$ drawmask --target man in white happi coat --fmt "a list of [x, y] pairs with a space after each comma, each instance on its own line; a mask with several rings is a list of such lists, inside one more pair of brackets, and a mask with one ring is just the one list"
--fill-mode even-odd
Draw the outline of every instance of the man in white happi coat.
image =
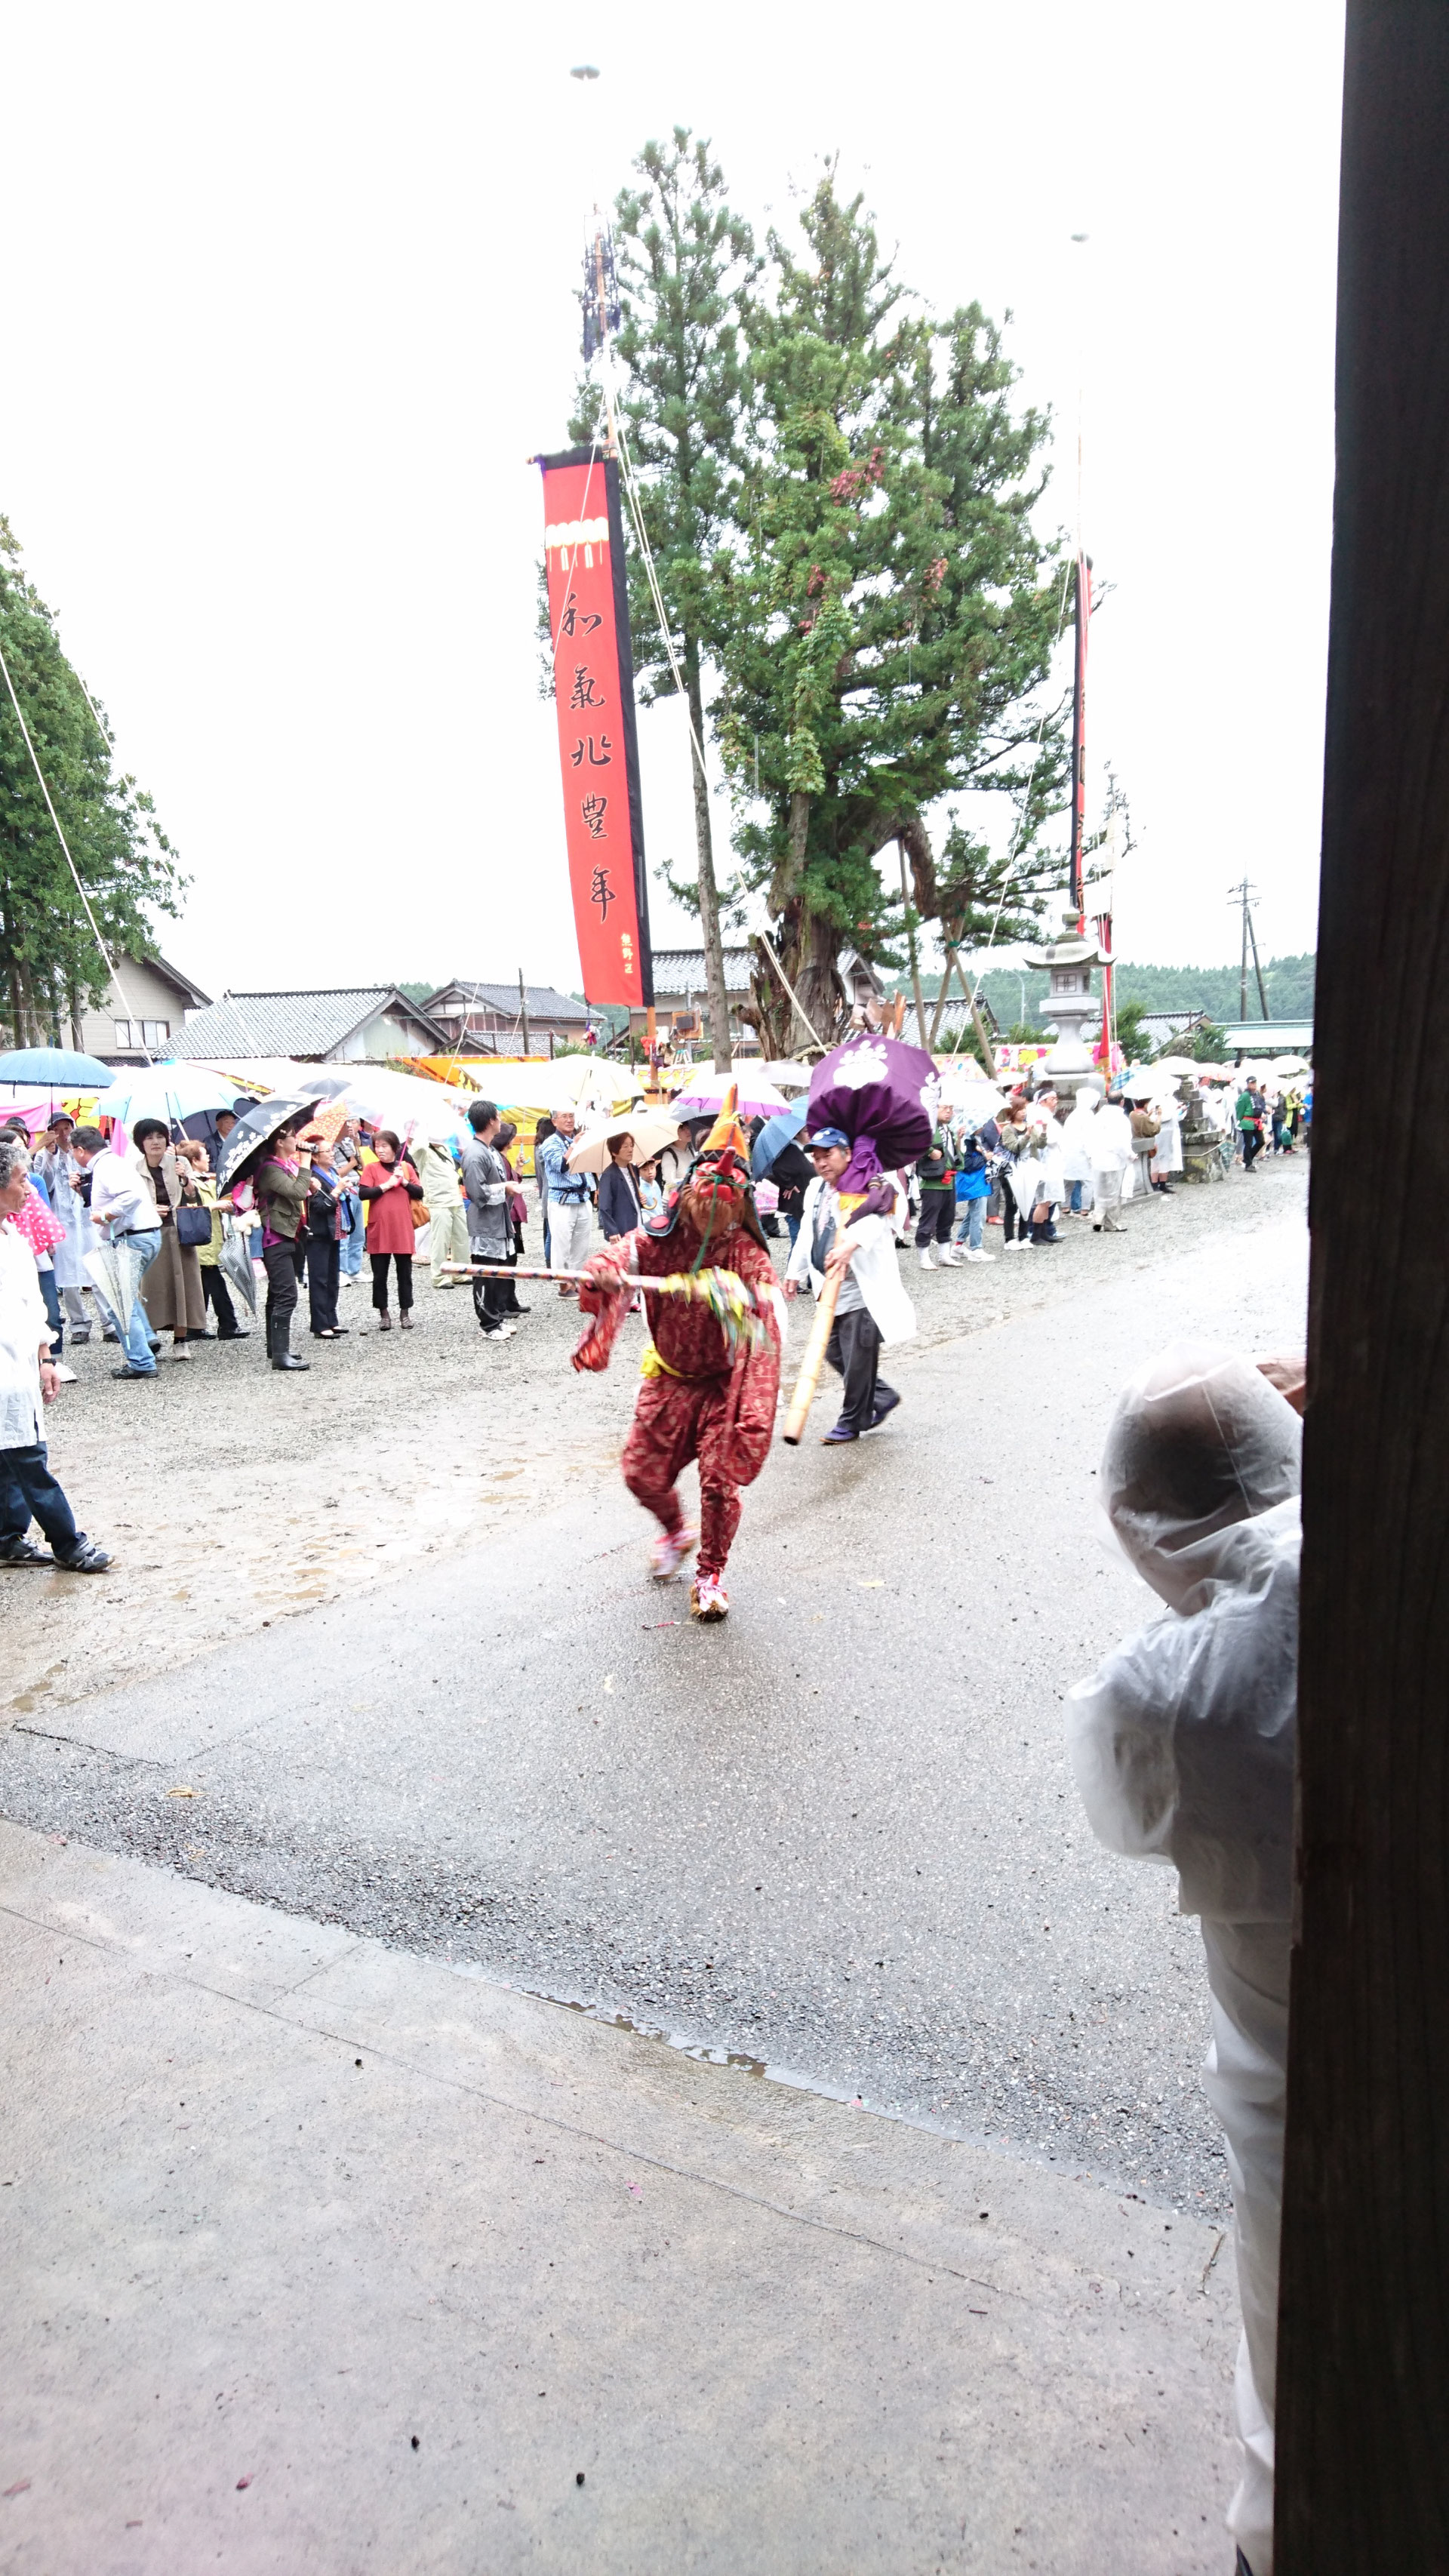
[[899, 1394], [878, 1378], [880, 1348], [915, 1335], [915, 1311], [901, 1282], [894, 1226], [885, 1213], [855, 1213], [841, 1201], [837, 1185], [851, 1159], [851, 1141], [840, 1128], [817, 1128], [807, 1147], [817, 1175], [806, 1188], [799, 1229], [785, 1276], [784, 1293], [792, 1299], [807, 1282], [818, 1297], [829, 1271], [839, 1277], [834, 1323], [826, 1351], [827, 1361], [843, 1377], [843, 1409], [823, 1445], [841, 1445], [877, 1428], [900, 1403]]

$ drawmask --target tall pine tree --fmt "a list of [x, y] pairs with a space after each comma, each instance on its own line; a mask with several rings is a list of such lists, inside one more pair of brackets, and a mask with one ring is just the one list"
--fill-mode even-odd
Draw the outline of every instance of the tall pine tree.
[[[975, 305], [939, 325], [906, 299], [859, 199], [842, 203], [830, 170], [804, 212], [805, 261], [772, 234], [773, 292], [745, 308], [751, 372], [751, 455], [736, 494], [733, 546], [717, 554], [706, 621], [726, 684], [716, 726], [741, 817], [735, 837], [745, 886], [765, 897], [775, 947], [803, 1008], [804, 1027], [763, 955], [755, 999], [769, 1050], [834, 1036], [845, 998], [836, 962], [842, 944], [882, 958], [903, 917], [874, 863], [891, 842], [901, 842], [910, 861], [915, 917], [959, 937], [975, 929], [1003, 866], [949, 817], [951, 795], [996, 788], [1023, 800], [1020, 873], [1008, 893], [1013, 926], [1063, 870], [1040, 851], [1038, 830], [1065, 795], [1059, 717], [1040, 719], [1029, 703], [1046, 677], [1061, 604], [1053, 550], [1032, 528], [1048, 426], [1036, 412], [1013, 416], [999, 333]], [[949, 814], [940, 862], [932, 835]]]
[[[706, 741], [705, 673], [709, 647], [709, 567], [729, 521], [732, 493], [740, 468], [738, 437], [744, 378], [739, 315], [759, 267], [749, 224], [728, 205], [723, 175], [706, 142], [677, 126], [669, 143], [648, 142], [634, 164], [640, 182], [616, 200], [614, 237], [622, 322], [613, 344], [622, 379], [617, 406], [637, 478], [641, 511], [698, 746]], [[724, 979], [719, 903], [707, 778], [691, 748], [696, 847], [696, 886], [672, 889], [697, 902], [702, 925], [714, 1061], [721, 1071], [731, 1062], [730, 1013]], [[675, 683], [638, 547], [630, 543], [631, 623], [643, 704], [673, 693]], [[583, 443], [598, 432], [603, 397], [597, 383], [585, 386], [570, 434]]]

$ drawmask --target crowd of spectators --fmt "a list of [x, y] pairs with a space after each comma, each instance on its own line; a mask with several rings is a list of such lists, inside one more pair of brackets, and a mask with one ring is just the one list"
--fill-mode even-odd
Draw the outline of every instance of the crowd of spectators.
[[[482, 1335], [493, 1344], [512, 1339], [529, 1312], [514, 1275], [526, 1257], [526, 1227], [537, 1212], [542, 1270], [580, 1273], [599, 1237], [616, 1242], [654, 1214], [687, 1175], [707, 1120], [687, 1122], [653, 1159], [637, 1160], [632, 1129], [621, 1122], [598, 1177], [569, 1167], [578, 1122], [563, 1108], [537, 1123], [531, 1209], [517, 1127], [483, 1098], [471, 1104], [465, 1145], [407, 1139], [348, 1117], [284, 1126], [270, 1138], [241, 1190], [218, 1195], [216, 1170], [236, 1115], [222, 1111], [202, 1138], [142, 1117], [127, 1138], [56, 1113], [35, 1144], [19, 1120], [0, 1128], [0, 1399], [8, 1407], [0, 1562], [32, 1562], [29, 1523], [36, 1519], [62, 1562], [91, 1570], [103, 1557], [66, 1525], [47, 1486], [40, 1409], [69, 1378], [65, 1339], [83, 1347], [97, 1331], [116, 1346], [115, 1378], [154, 1381], [162, 1353], [186, 1363], [198, 1342], [245, 1343], [260, 1300], [267, 1361], [280, 1373], [307, 1369], [291, 1338], [305, 1284], [309, 1335], [320, 1345], [348, 1335], [346, 1295], [368, 1262], [375, 1331], [415, 1330], [415, 1260], [422, 1239], [434, 1292], [468, 1288]], [[896, 1176], [896, 1239], [926, 1269], [988, 1263], [1001, 1252], [1050, 1249], [1074, 1219], [1107, 1234], [1123, 1231], [1123, 1201], [1168, 1196], [1181, 1169], [1185, 1086], [1141, 1086], [1129, 1096], [1091, 1080], [1065, 1106], [1051, 1087], [1022, 1084], [988, 1117], [943, 1114], [915, 1167]], [[1269, 1086], [1250, 1076], [1237, 1095], [1200, 1086], [1197, 1107], [1251, 1174], [1262, 1152], [1295, 1153], [1312, 1128], [1312, 1084]], [[807, 1129], [782, 1144], [756, 1184], [763, 1229], [795, 1247], [817, 1162]], [[99, 1247], [126, 1248], [137, 1289], [125, 1313], [112, 1308], [87, 1257]], [[577, 1278], [563, 1275], [556, 1295], [576, 1296]]]

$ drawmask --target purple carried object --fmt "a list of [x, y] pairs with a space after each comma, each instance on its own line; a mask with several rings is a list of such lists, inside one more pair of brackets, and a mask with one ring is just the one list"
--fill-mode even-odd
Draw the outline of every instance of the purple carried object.
[[829, 1125], [840, 1129], [853, 1140], [851, 1159], [837, 1186], [844, 1195], [866, 1192], [883, 1170], [896, 1170], [928, 1149], [939, 1109], [940, 1075], [930, 1055], [923, 1049], [872, 1032], [862, 1032], [831, 1052], [814, 1070], [810, 1085], [807, 1124], [810, 1131]]

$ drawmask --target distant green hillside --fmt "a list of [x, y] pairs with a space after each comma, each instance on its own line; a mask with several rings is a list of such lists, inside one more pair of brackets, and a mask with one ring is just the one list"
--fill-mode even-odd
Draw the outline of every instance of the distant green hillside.
[[[1240, 977], [1237, 965], [1204, 967], [1139, 964], [1123, 959], [1116, 968], [1117, 1003], [1137, 1002], [1149, 1011], [1202, 1010], [1214, 1022], [1236, 1021], [1240, 1011]], [[1316, 955], [1310, 952], [1264, 960], [1263, 971], [1270, 1017], [1288, 1019], [1312, 1017]], [[982, 988], [1000, 1025], [1007, 1028], [1021, 1020], [1023, 995], [1027, 1023], [1038, 1021], [1048, 988], [1046, 972], [993, 969], [983, 977]], [[1259, 1017], [1261, 1007], [1250, 962], [1248, 985], [1248, 1017]], [[933, 999], [940, 986], [938, 976], [922, 976], [923, 994]], [[910, 996], [909, 978], [897, 977], [896, 988]]]

